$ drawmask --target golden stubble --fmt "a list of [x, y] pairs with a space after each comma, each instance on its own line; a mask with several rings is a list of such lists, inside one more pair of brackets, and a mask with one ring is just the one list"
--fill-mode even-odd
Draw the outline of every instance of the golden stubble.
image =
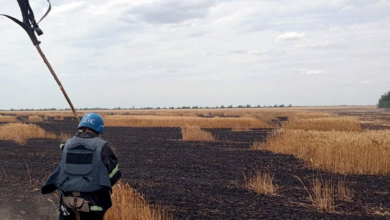
[[119, 181], [113, 188], [113, 193], [111, 197], [113, 205], [108, 211], [105, 216], [105, 220], [173, 220], [172, 214], [166, 212], [162, 206], [158, 205], [152, 205], [148, 204], [146, 200], [135, 190], [129, 186], [129, 184]]
[[182, 136], [184, 141], [208, 141], [210, 142], [215, 141], [215, 137], [212, 134], [212, 133], [201, 129], [200, 127], [196, 126], [188, 126], [181, 128], [181, 130]]
[[45, 139], [56, 139], [57, 137], [56, 135], [50, 132], [46, 131], [40, 127], [36, 125], [31, 124], [13, 123], [9, 123], [11, 124], [7, 124], [0, 126], [0, 140], [7, 140], [16, 142], [23, 145], [26, 144], [27, 140], [30, 139], [44, 138]]
[[263, 172], [259, 171], [255, 171], [257, 172], [252, 173], [247, 176], [244, 177], [244, 188], [255, 191], [255, 192], [259, 194], [270, 195], [275, 195], [277, 190], [277, 186], [274, 183], [274, 176], [268, 173]]

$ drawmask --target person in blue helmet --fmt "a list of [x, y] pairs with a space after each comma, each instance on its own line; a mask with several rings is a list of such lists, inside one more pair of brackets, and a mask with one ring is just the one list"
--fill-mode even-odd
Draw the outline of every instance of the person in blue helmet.
[[58, 190], [60, 194], [59, 220], [103, 220], [106, 212], [112, 205], [111, 200], [111, 196], [112, 187], [121, 178], [121, 173], [118, 168], [118, 162], [116, 157], [108, 143], [99, 137], [104, 131], [104, 120], [100, 115], [93, 113], [89, 113], [84, 116], [79, 124], [77, 133], [60, 146], [62, 153], [61, 160], [58, 167], [49, 178], [42, 188], [42, 193], [47, 194]]

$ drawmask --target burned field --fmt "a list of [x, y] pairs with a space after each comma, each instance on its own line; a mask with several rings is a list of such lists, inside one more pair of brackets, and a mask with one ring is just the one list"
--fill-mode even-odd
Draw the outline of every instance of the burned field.
[[[249, 131], [232, 132], [231, 129], [205, 129], [213, 133], [217, 140], [210, 142], [183, 141], [180, 128], [108, 127], [104, 136], [114, 149], [118, 157], [124, 180], [145, 197], [148, 204], [161, 205], [177, 219], [388, 219], [390, 178], [382, 176], [356, 175], [341, 175], [309, 168], [300, 160], [291, 155], [273, 153], [268, 151], [251, 150], [250, 146], [255, 142], [264, 142], [272, 129], [253, 129]], [[1, 219], [56, 219], [57, 212], [55, 207], [58, 200], [55, 195], [47, 196], [40, 195], [39, 187], [57, 165], [60, 155], [58, 147], [60, 140], [31, 139], [23, 146], [10, 141], [0, 141], [0, 208]], [[333, 212], [320, 211], [313, 205], [311, 198], [315, 196], [311, 188], [314, 178], [319, 178], [336, 183], [341, 180], [348, 183], [349, 187], [354, 193], [352, 198], [346, 199], [335, 197], [336, 208]], [[258, 171], [269, 173], [274, 177], [273, 181], [277, 188], [276, 194], [271, 195], [259, 194], [244, 187], [245, 181], [250, 175]], [[41, 127], [58, 135], [62, 133], [72, 134], [77, 123], [69, 118], [61, 121], [47, 121], [35, 123]]]

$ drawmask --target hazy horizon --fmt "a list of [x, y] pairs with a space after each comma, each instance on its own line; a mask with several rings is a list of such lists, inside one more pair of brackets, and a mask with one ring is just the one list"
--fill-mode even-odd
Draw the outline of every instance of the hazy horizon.
[[[198, 110], [211, 109], [243, 109], [254, 108], [252, 109], [259, 108], [283, 108], [287, 109], [292, 108], [292, 109], [303, 108], [342, 108], [349, 107], [353, 108], [370, 107], [377, 107], [377, 105], [334, 105], [312, 106], [296, 106], [292, 105], [292, 106], [287, 105], [279, 106], [284, 104], [276, 105], [271, 105], [267, 106], [261, 105], [260, 107], [256, 105], [251, 105], [251, 107], [241, 106], [237, 106], [229, 107], [229, 105], [217, 106], [169, 106], [147, 107], [114, 107], [110, 108], [92, 107], [86, 107], [74, 108], [78, 111], [86, 111], [91, 110], [91, 111], [95, 110], [100, 111], [111, 110], [115, 111], [116, 110], [175, 110], [195, 110], [200, 109]], [[18, 109], [14, 108], [8, 109], [0, 109], [0, 111], [71, 111], [70, 106], [65, 108], [22, 108]]]

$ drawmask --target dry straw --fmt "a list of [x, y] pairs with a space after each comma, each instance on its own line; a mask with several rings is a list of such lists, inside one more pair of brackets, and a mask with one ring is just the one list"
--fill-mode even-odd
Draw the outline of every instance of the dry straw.
[[233, 132], [245, 132], [250, 131], [253, 129], [237, 126], [235, 127], [234, 127], [230, 130]]
[[31, 122], [42, 122], [43, 120], [43, 118], [39, 116], [35, 115], [31, 116], [28, 116], [28, 121]]
[[164, 209], [160, 206], [152, 206], [147, 203], [144, 198], [133, 189], [129, 185], [122, 182], [118, 182], [114, 187], [112, 196], [112, 200], [113, 206], [109, 210], [105, 216], [105, 220], [169, 220], [173, 219], [172, 215], [166, 213]]
[[337, 195], [339, 199], [348, 201], [352, 201], [352, 199], [354, 196], [354, 191], [350, 188], [349, 184], [345, 181], [340, 181], [340, 179], [337, 183]]
[[248, 176], [249, 177], [245, 176], [244, 181], [244, 188], [255, 191], [256, 193], [268, 195], [275, 195], [277, 190], [277, 186], [273, 183], [274, 177], [273, 175], [267, 173], [263, 173], [259, 171], [255, 172], [255, 173]]
[[8, 123], [13, 122], [19, 122], [16, 116], [6, 116], [0, 115], [0, 122], [4, 122]]
[[313, 206], [314, 206], [320, 211], [330, 212], [334, 212], [335, 210], [335, 188], [333, 184], [334, 183], [323, 181], [322, 179], [316, 178], [315, 178], [313, 182], [312, 188], [313, 196], [310, 196]]
[[28, 139], [41, 138], [54, 139], [58, 137], [54, 134], [46, 131], [40, 127], [35, 125], [30, 124], [12, 123], [0, 126], [0, 140], [5, 140], [14, 141], [20, 144], [26, 144], [26, 143]]
[[334, 212], [337, 206], [335, 202], [337, 198], [343, 200], [351, 200], [354, 194], [354, 192], [349, 188], [348, 184], [344, 181], [337, 181], [336, 185], [332, 180], [324, 180], [321, 176], [313, 178], [312, 184], [309, 190], [303, 182], [299, 177], [295, 176], [301, 183], [307, 192], [311, 203], [313, 207], [322, 212]]
[[64, 142], [68, 140], [68, 139], [72, 136], [67, 133], [61, 132], [59, 136], [59, 139]]
[[181, 129], [181, 130], [184, 142], [185, 141], [215, 141], [215, 137], [213, 136], [211, 132], [205, 131], [196, 126], [187, 126], [182, 128]]
[[[390, 175], [390, 162], [388, 158], [390, 158], [390, 131], [362, 131], [359, 124], [355, 123], [355, 121], [349, 118], [344, 120], [339, 118], [333, 118], [334, 127], [332, 127], [332, 119], [318, 119], [305, 121], [301, 126], [302, 121], [298, 120], [291, 123], [284, 128], [275, 132], [265, 143], [256, 143], [251, 147], [254, 149], [267, 150], [280, 153], [292, 154], [304, 160], [309, 165], [313, 167], [326, 170], [337, 173], [346, 174], [388, 175]], [[294, 128], [300, 128], [303, 130], [297, 130]], [[322, 129], [321, 125], [325, 126]]]
[[203, 128], [232, 128], [236, 127], [253, 128], [268, 128], [272, 126], [262, 121], [250, 118], [210, 118], [192, 117], [184, 116], [180, 117], [176, 116], [135, 116], [118, 115], [114, 116], [104, 116], [105, 126], [112, 127], [174, 127], [197, 126]]
[[300, 119], [293, 119], [289, 122], [285, 124], [284, 128], [289, 129], [303, 130], [330, 131], [362, 131], [360, 122], [356, 118], [350, 117], [340, 117], [336, 118], [322, 118]]

